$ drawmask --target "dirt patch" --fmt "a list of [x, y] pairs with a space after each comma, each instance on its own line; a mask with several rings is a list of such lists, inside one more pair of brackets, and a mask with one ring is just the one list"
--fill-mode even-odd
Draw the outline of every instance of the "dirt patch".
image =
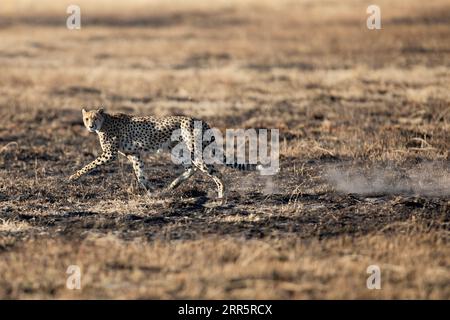
[[[86, 15], [81, 31], [69, 31], [52, 1], [42, 1], [45, 12], [28, 12], [29, 17], [14, 11], [2, 23], [0, 50], [0, 298], [233, 298], [291, 299], [306, 298], [449, 298], [449, 184], [448, 151], [450, 147], [449, 32], [443, 13], [448, 9], [445, 1], [434, 1], [425, 13], [421, 1], [411, 1], [408, 10], [396, 3], [383, 2], [383, 31], [366, 30], [364, 11], [339, 1], [291, 2], [230, 1], [226, 6], [189, 1], [175, 8], [165, 4], [150, 13], [128, 2], [117, 1], [106, 13], [90, 1], [79, 0]], [[102, 106], [109, 112], [159, 116], [181, 114], [200, 118], [223, 131], [228, 128], [280, 129], [280, 173], [270, 177], [222, 168], [228, 190], [227, 202], [220, 206], [215, 200], [215, 184], [199, 174], [168, 196], [148, 196], [136, 183], [130, 163], [123, 157], [73, 184], [66, 178], [100, 154], [98, 139], [83, 128], [81, 109]], [[163, 188], [183, 170], [172, 164], [168, 155], [147, 155], [145, 171], [156, 191]], [[69, 265], [78, 265], [82, 271], [82, 290], [68, 290], [65, 284]], [[382, 290], [367, 290], [367, 266], [375, 264], [382, 269]]]

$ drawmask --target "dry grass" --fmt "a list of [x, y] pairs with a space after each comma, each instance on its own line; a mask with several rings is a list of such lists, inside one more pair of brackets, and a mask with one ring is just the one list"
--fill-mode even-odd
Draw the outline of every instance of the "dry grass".
[[[250, 240], [230, 238], [215, 238], [196, 240], [146, 243], [145, 239], [136, 238], [133, 242], [120, 240], [112, 234], [88, 237], [82, 241], [70, 242], [59, 240], [29, 242], [18, 250], [3, 255], [4, 262], [0, 268], [2, 295], [14, 298], [81, 298], [176, 298], [247, 299], [251, 297], [261, 299], [352, 298], [442, 298], [450, 294], [447, 284], [450, 280], [445, 257], [448, 251], [437, 235], [427, 233], [419, 235], [409, 233], [395, 236], [377, 235], [355, 238], [344, 237], [323, 242], [315, 240], [303, 241], [294, 238], [279, 240]], [[80, 266], [82, 274], [82, 287], [80, 291], [66, 289], [64, 274], [67, 266], [73, 264]], [[376, 263], [382, 270], [382, 290], [365, 290], [366, 276], [366, 267]], [[21, 263], [27, 274], [16, 268], [6, 268], [7, 264]], [[429, 249], [429, 243], [441, 244], [432, 253]], [[42, 265], [42, 254], [47, 258], [47, 264]], [[22, 280], [13, 282], [9, 280], [18, 278]]]
[[0, 219], [0, 232], [18, 232], [26, 230], [30, 228], [29, 224], [23, 221], [18, 221], [10, 220]]
[[[368, 31], [365, 26], [367, 1], [116, 1], [105, 10], [101, 2], [78, 1], [82, 9], [82, 30], [69, 32], [65, 27], [65, 1], [3, 1], [0, 16], [0, 261], [0, 298], [449, 298], [449, 197], [450, 73], [450, 8], [444, 0], [422, 1], [380, 1], [383, 31]], [[210, 207], [207, 196], [214, 196], [212, 185], [200, 175], [166, 198], [147, 198], [136, 185], [131, 169], [124, 159], [83, 179], [80, 183], [67, 184], [67, 176], [99, 154], [98, 141], [82, 127], [80, 108], [103, 105], [110, 111], [156, 115], [183, 114], [201, 117], [218, 128], [280, 128], [281, 173], [271, 178], [225, 171], [230, 191], [229, 202], [221, 207]], [[168, 156], [148, 156], [148, 173], [156, 188], [162, 188], [179, 172], [170, 166]], [[82, 291], [72, 291], [65, 288], [67, 266], [77, 263], [82, 269]], [[366, 289], [366, 267], [377, 263], [382, 269], [382, 290], [375, 291]]]

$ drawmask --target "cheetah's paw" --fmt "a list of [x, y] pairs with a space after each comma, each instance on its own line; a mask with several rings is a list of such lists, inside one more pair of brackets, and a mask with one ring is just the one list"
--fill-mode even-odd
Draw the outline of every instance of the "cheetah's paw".
[[79, 176], [76, 174], [74, 174], [72, 175], [68, 178], [69, 183], [70, 182], [75, 181], [79, 179]]

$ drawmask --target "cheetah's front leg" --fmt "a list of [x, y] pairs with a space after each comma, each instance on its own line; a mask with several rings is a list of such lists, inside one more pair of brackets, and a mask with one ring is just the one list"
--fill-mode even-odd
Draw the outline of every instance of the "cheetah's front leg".
[[140, 184], [149, 192], [151, 191], [150, 184], [150, 183], [144, 174], [144, 163], [140, 157], [139, 155], [127, 155], [128, 160], [132, 163], [133, 168], [137, 179]]
[[74, 181], [78, 179], [82, 176], [90, 172], [99, 166], [107, 164], [113, 161], [117, 156], [117, 154], [112, 152], [104, 152], [103, 154], [87, 165], [69, 177], [69, 181]]

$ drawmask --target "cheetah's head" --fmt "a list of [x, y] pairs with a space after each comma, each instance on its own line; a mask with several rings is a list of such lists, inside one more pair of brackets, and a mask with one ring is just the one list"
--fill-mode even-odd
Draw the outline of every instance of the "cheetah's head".
[[101, 107], [100, 109], [91, 111], [87, 111], [83, 108], [82, 111], [83, 121], [86, 128], [91, 132], [99, 131], [101, 128], [103, 124], [104, 120], [104, 111]]

